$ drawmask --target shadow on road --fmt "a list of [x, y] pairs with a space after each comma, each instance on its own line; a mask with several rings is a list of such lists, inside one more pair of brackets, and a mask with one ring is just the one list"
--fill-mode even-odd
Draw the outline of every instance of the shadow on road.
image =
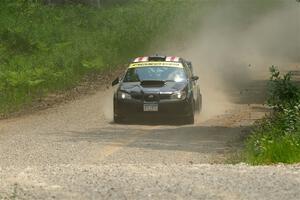
[[128, 120], [122, 123], [118, 123], [120, 124], [113, 122], [113, 121], [108, 124], [115, 125], [137, 125], [154, 126], [165, 125], [172, 126], [176, 126], [188, 125], [187, 123], [182, 120], [178, 119], [177, 120], [173, 120], [154, 118], [148, 117], [144, 117], [139, 119], [134, 119]]
[[181, 151], [207, 153], [223, 153], [234, 150], [241, 147], [242, 142], [251, 128], [247, 126], [241, 127], [219, 127], [197, 126], [184, 126], [175, 128], [171, 127], [169, 128], [165, 127], [162, 129], [147, 130], [143, 129], [131, 129], [125, 126], [123, 127], [95, 130], [88, 132], [70, 132], [61, 136], [63, 141], [69, 140], [69, 142], [78, 143], [83, 141], [95, 144], [103, 145], [120, 146], [131, 148], [159, 150]]

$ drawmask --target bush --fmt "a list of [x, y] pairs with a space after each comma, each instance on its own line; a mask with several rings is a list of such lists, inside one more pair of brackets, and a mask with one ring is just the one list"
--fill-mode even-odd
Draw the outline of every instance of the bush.
[[246, 149], [245, 153], [246, 161], [253, 164], [268, 164], [281, 162], [282, 163], [289, 163], [300, 162], [300, 133], [299, 129], [300, 123], [300, 106], [299, 89], [291, 80], [291, 73], [288, 73], [282, 76], [276, 67], [272, 66], [270, 69], [271, 77], [269, 84], [269, 94], [268, 103], [271, 108], [273, 108], [273, 113], [268, 117], [263, 120], [258, 122], [255, 127], [252, 134], [248, 139], [246, 143]]
[[270, 67], [271, 77], [269, 84], [269, 94], [268, 103], [273, 109], [277, 111], [281, 111], [285, 109], [292, 109], [299, 104], [299, 88], [295, 85], [292, 83], [291, 79], [292, 77], [290, 72], [282, 76], [281, 75], [278, 69], [274, 66]]

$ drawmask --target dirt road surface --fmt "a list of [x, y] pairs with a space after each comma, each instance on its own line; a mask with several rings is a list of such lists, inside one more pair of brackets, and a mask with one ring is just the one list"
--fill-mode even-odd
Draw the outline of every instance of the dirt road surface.
[[256, 167], [243, 164], [227, 164], [235, 153], [242, 148], [243, 142], [254, 120], [258, 119], [265, 115], [266, 110], [261, 104], [263, 100], [262, 95], [265, 81], [256, 80], [248, 84], [246, 89], [238, 89], [229, 92], [232, 101], [223, 112], [216, 115], [206, 116], [205, 112], [199, 116], [195, 125], [166, 125], [157, 123], [130, 125], [118, 125], [111, 122], [111, 91], [100, 90], [95, 93], [55, 107], [26, 116], [0, 121], [0, 199], [232, 199], [300, 199], [300, 165], [288, 166], [281, 165]]

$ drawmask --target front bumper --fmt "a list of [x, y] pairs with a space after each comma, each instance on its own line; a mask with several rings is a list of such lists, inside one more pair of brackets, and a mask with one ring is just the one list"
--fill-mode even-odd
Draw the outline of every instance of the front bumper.
[[[114, 116], [126, 119], [131, 118], [150, 117], [167, 118], [165, 119], [175, 118], [179, 118], [191, 116], [192, 111], [191, 107], [192, 109], [191, 103], [187, 100], [163, 100], [155, 102], [148, 102], [132, 100], [125, 100], [115, 99], [114, 102]], [[145, 112], [144, 109], [144, 104], [146, 104], [147, 103], [154, 103], [158, 104], [158, 111], [150, 112]]]

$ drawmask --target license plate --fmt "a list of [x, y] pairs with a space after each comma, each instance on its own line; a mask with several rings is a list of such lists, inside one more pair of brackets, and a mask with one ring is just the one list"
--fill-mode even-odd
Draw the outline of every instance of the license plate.
[[158, 110], [158, 104], [144, 104], [144, 112], [157, 112]]

